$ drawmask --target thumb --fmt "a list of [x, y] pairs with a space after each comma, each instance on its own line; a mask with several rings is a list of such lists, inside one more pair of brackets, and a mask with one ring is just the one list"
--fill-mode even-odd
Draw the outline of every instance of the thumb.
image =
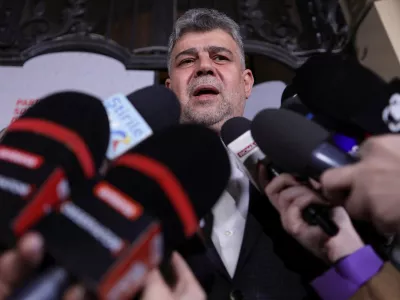
[[39, 233], [32, 232], [25, 235], [19, 242], [17, 247], [21, 257], [23, 259], [32, 266], [36, 266], [40, 264], [43, 258], [44, 254], [44, 242], [43, 238]]
[[157, 268], [151, 271], [147, 276], [144, 285], [142, 294], [140, 298], [142, 300], [149, 300], [158, 299], [173, 300], [174, 298], [172, 294], [170, 289], [164, 280], [161, 274]]
[[342, 204], [347, 197], [349, 193], [354, 182], [355, 175], [357, 170], [357, 165], [344, 166], [346, 167], [333, 168], [326, 171], [321, 175], [320, 182], [322, 186], [322, 190], [324, 195], [329, 202], [336, 204]]
[[341, 206], [337, 206], [332, 209], [332, 219], [340, 228], [347, 227], [345, 228], [352, 227], [353, 227], [351, 220], [348, 214], [345, 209]]
[[267, 170], [264, 164], [263, 163], [259, 163], [257, 167], [258, 175], [258, 182], [257, 182], [261, 190], [265, 190], [263, 189], [268, 185], [269, 181], [267, 175]]

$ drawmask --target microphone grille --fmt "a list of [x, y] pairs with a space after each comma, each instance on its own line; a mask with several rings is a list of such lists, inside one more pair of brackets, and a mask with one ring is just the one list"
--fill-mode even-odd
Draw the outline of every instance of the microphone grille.
[[246, 132], [251, 129], [251, 121], [244, 117], [234, 117], [225, 122], [221, 129], [221, 138], [223, 141], [225, 145], [227, 145]]
[[272, 162], [283, 171], [289, 172], [302, 173], [307, 166], [310, 155], [315, 148], [329, 137], [329, 132], [317, 124], [292, 111], [284, 109], [265, 109], [257, 114], [252, 123], [251, 128], [253, 138], [265, 155], [269, 157]]

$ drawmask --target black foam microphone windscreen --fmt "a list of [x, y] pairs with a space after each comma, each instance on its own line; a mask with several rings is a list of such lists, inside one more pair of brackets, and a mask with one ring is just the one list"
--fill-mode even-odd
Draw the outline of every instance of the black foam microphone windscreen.
[[322, 54], [311, 58], [296, 71], [296, 75], [293, 80], [293, 85], [303, 103], [314, 113], [330, 117], [340, 122], [349, 123], [360, 128], [365, 132], [371, 134], [380, 134], [400, 131], [400, 120], [395, 107], [399, 101], [400, 96], [397, 89], [387, 83], [371, 71], [361, 65], [354, 59], [348, 58], [344, 58], [338, 55], [326, 54]]
[[[60, 201], [84, 188], [87, 180], [94, 178], [103, 161], [108, 144], [109, 136], [109, 128], [107, 114], [100, 100], [91, 96], [76, 92], [63, 92], [47, 96], [31, 107], [18, 119], [9, 126], [0, 146], [0, 178], [1, 232], [1, 242], [10, 245], [14, 240], [14, 235], [19, 236], [29, 224], [34, 223], [46, 213], [45, 207], [55, 205]], [[30, 214], [30, 218], [20, 219], [14, 217], [35, 197], [39, 205], [34, 210], [35, 214]]]
[[136, 91], [127, 96], [120, 94], [114, 95], [104, 101], [104, 106], [106, 107], [110, 122], [110, 127], [111, 131], [110, 142], [107, 152], [107, 158], [111, 160], [121, 155], [147, 138], [154, 133], [165, 129], [179, 123], [180, 113], [180, 104], [175, 94], [169, 89], [160, 85], [156, 85], [143, 88]]
[[230, 164], [228, 155], [218, 136], [214, 131], [198, 125], [183, 125], [168, 129], [143, 142], [113, 163], [105, 178], [109, 182], [125, 193], [133, 196], [135, 200], [139, 202], [163, 222], [167, 243], [171, 245], [176, 245], [186, 237], [192, 235], [197, 229], [199, 220], [209, 211], [219, 198], [226, 187], [230, 176]]
[[328, 168], [342, 166], [353, 162], [356, 160], [332, 144], [328, 142], [330, 136], [329, 132], [319, 125], [294, 112], [283, 109], [265, 109], [257, 114], [252, 123], [251, 130], [254, 139], [261, 149], [282, 171], [310, 177], [318, 180], [321, 173]]
[[78, 179], [94, 177], [103, 162], [108, 145], [110, 129], [106, 110], [99, 99], [79, 92], [61, 92], [47, 96], [28, 109], [23, 115], [9, 126], [0, 145], [17, 149], [44, 157], [46, 161], [60, 166], [74, 178]]
[[[294, 112], [283, 109], [265, 109], [257, 114], [252, 123], [251, 127], [251, 131], [255, 141], [274, 166], [278, 167], [280, 171], [293, 174], [302, 177], [310, 177], [318, 180], [322, 172], [331, 167], [340, 166], [354, 162], [353, 158], [334, 145], [328, 142], [329, 134], [326, 130], [319, 125]], [[302, 213], [303, 218], [311, 225], [319, 225], [328, 235], [333, 236], [338, 233], [338, 228], [334, 222], [330, 219], [329, 207], [325, 207], [321, 205], [311, 204], [304, 209]]]

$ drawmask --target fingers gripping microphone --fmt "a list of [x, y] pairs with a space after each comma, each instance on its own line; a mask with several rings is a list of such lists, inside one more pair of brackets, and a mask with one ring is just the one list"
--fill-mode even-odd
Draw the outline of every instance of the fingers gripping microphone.
[[[334, 145], [327, 142], [329, 134], [324, 128], [294, 112], [283, 109], [267, 109], [258, 113], [252, 122], [251, 129], [252, 134], [256, 142], [269, 159], [284, 172], [310, 177], [319, 180], [319, 176], [328, 168], [341, 166], [355, 162], [355, 159]], [[328, 218], [325, 210], [321, 210], [320, 206], [313, 205], [305, 210], [303, 216], [309, 223], [316, 223], [323, 228], [326, 233], [332, 235], [336, 234], [338, 230], [337, 226]]]
[[180, 104], [175, 94], [169, 89], [163, 86], [151, 86], [136, 91], [126, 97], [121, 94], [114, 95], [103, 102], [108, 114], [110, 123], [110, 141], [107, 153], [107, 159], [112, 160], [134, 147], [154, 133], [165, 129], [179, 123], [180, 113]]

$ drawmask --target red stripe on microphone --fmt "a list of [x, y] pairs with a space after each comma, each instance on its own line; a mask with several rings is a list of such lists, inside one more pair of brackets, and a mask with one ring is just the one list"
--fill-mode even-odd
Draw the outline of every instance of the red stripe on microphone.
[[[152, 223], [133, 243], [130, 248], [124, 251], [123, 257], [117, 258], [115, 263], [111, 266], [106, 274], [102, 278], [98, 286], [98, 294], [101, 299], [131, 299], [142, 286], [147, 274], [161, 262], [159, 261], [154, 261], [152, 255], [155, 250], [154, 247], [154, 240], [161, 236], [161, 226], [157, 223]], [[133, 273], [135, 266], [145, 266], [145, 272], [139, 277], [129, 273]], [[159, 257], [161, 258], [162, 253], [158, 253]]]
[[165, 166], [159, 162], [148, 157], [138, 154], [127, 154], [116, 160], [115, 165], [128, 167], [136, 170], [155, 180], [165, 193], [170, 200], [170, 201], [182, 223], [186, 237], [193, 235], [197, 230], [199, 222], [193, 208], [188, 196], [178, 180], [172, 172]]
[[23, 119], [19, 119], [14, 122], [7, 128], [7, 132], [16, 131], [22, 131], [38, 133], [51, 138], [63, 144], [72, 151], [80, 163], [86, 177], [90, 178], [94, 176], [96, 172], [92, 156], [86, 144], [78, 134], [69, 129], [59, 125], [53, 122], [31, 118], [25, 118]]
[[28, 202], [28, 203], [14, 220], [12, 226], [13, 231], [15, 235], [20, 236], [25, 233], [31, 228], [35, 225], [48, 213], [47, 210], [57, 210], [58, 207], [64, 199], [60, 199], [57, 191], [57, 187], [60, 182], [65, 179], [65, 175], [62, 169], [56, 168], [46, 181], [40, 188], [37, 193], [32, 200]]

